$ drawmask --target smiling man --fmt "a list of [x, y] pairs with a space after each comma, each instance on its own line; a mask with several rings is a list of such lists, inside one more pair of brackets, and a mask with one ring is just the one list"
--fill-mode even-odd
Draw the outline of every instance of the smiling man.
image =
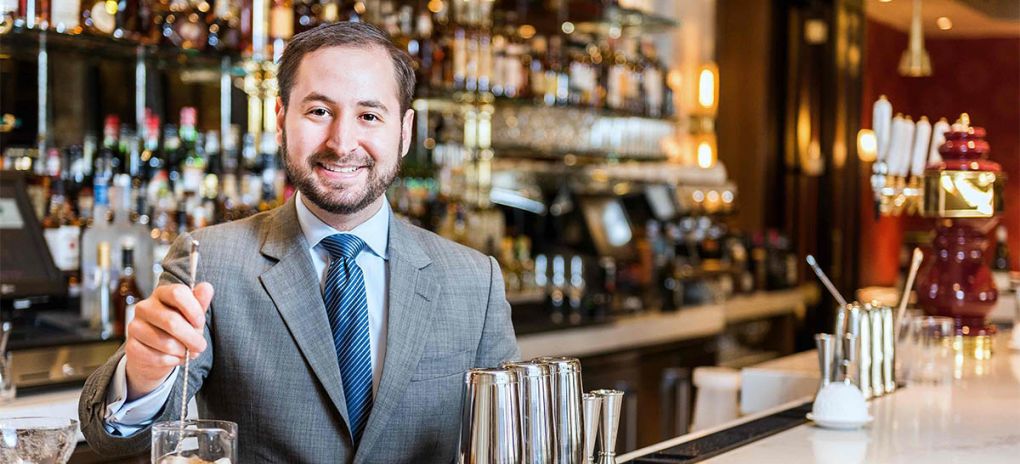
[[[195, 392], [201, 418], [230, 420], [239, 424], [239, 461], [246, 463], [389, 462], [450, 463], [455, 458], [459, 432], [463, 374], [470, 367], [490, 367], [519, 355], [496, 260], [395, 219], [383, 195], [398, 173], [402, 157], [408, 152], [414, 113], [410, 108], [415, 82], [409, 58], [375, 27], [360, 23], [337, 23], [296, 35], [280, 58], [278, 78], [282, 97], [277, 101], [277, 132], [288, 176], [299, 192], [283, 206], [247, 219], [201, 229], [178, 239], [163, 264], [162, 284], [137, 306], [125, 345], [87, 380], [80, 402], [81, 428], [91, 446], [102, 454], [142, 453], [149, 445], [152, 422], [179, 419], [185, 349], [192, 352], [188, 392]], [[202, 244], [195, 290], [188, 289], [187, 251], [192, 239]]]

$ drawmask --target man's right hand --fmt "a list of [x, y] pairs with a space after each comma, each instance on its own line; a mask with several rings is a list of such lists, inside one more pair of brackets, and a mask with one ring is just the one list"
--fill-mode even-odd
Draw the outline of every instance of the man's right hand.
[[214, 290], [210, 283], [197, 284], [193, 291], [183, 284], [158, 285], [150, 297], [136, 303], [134, 318], [128, 327], [128, 334], [125, 347], [128, 401], [144, 396], [158, 387], [176, 366], [183, 364], [186, 350], [190, 349], [191, 358], [195, 358], [208, 347], [204, 336], [205, 312], [213, 298]]

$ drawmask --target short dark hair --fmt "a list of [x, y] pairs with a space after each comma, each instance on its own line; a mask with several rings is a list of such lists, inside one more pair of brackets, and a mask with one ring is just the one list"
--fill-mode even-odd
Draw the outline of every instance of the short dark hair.
[[306, 54], [325, 47], [344, 46], [363, 48], [378, 46], [384, 48], [389, 54], [393, 63], [398, 86], [401, 115], [411, 106], [416, 82], [410, 56], [394, 44], [387, 33], [372, 25], [360, 22], [339, 22], [323, 25], [295, 35], [286, 46], [278, 63], [277, 79], [284, 108], [288, 105], [291, 90], [301, 61]]

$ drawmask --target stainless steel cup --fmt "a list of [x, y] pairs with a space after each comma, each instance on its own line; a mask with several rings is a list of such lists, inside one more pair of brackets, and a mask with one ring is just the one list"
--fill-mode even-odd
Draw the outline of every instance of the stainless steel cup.
[[555, 440], [552, 409], [551, 372], [549, 365], [533, 361], [505, 362], [500, 367], [516, 372], [519, 382], [522, 447], [522, 464], [550, 464], [554, 462]]
[[581, 368], [579, 359], [566, 357], [541, 357], [533, 360], [550, 366], [551, 374], [553, 398], [553, 418], [556, 440], [556, 464], [582, 464], [584, 459], [584, 448], [582, 432], [582, 397]]
[[516, 371], [507, 369], [487, 368], [485, 369], [470, 369], [465, 375], [465, 392], [462, 413], [462, 426], [460, 440], [459, 464], [520, 464], [522, 452], [519, 384]]
[[891, 393], [897, 389], [894, 369], [896, 356], [895, 345], [895, 333], [892, 307], [886, 306], [881, 308], [881, 314], [883, 330], [883, 349], [884, 353], [883, 362], [883, 378], [885, 382], [885, 389], [886, 393]]
[[623, 400], [623, 392], [618, 390], [595, 390], [592, 393], [602, 398], [602, 403], [601, 426], [599, 432], [599, 439], [601, 444], [601, 448], [598, 461], [599, 464], [616, 464], [616, 444], [620, 418], [620, 413]]
[[884, 342], [885, 344], [884, 327], [882, 319], [882, 309], [878, 306], [871, 306], [869, 311], [871, 326], [871, 346], [866, 348], [871, 350], [871, 388], [873, 396], [877, 397], [886, 394], [885, 386], [884, 371], [885, 357]]

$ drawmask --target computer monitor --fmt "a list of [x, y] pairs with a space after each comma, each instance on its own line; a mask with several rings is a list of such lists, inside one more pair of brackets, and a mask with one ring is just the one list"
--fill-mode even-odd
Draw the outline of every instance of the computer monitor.
[[17, 171], [0, 171], [0, 307], [7, 309], [13, 301], [24, 300], [45, 302], [57, 297], [65, 297], [67, 292], [66, 284], [63, 275], [54, 263], [39, 222], [29, 202], [24, 174]]

